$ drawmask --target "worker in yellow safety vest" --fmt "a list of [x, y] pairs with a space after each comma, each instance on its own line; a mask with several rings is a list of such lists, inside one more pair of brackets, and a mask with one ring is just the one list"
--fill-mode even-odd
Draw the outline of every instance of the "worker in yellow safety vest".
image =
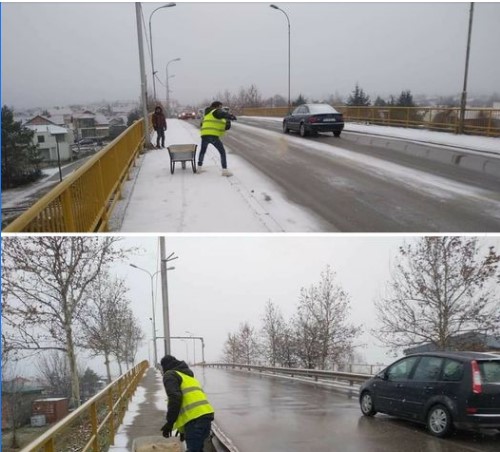
[[201, 139], [201, 146], [198, 158], [198, 169], [197, 173], [203, 172], [202, 166], [204, 158], [208, 145], [211, 144], [219, 151], [221, 159], [222, 175], [226, 177], [232, 176], [232, 174], [227, 168], [226, 152], [223, 143], [220, 139], [231, 126], [231, 120], [236, 120], [237, 118], [229, 112], [222, 109], [222, 103], [218, 101], [214, 101], [210, 106], [205, 109], [205, 114], [202, 120], [200, 129]]
[[187, 452], [203, 452], [203, 445], [211, 430], [211, 423], [214, 418], [214, 411], [194, 374], [184, 361], [180, 361], [170, 355], [166, 355], [160, 362], [163, 372], [163, 382], [168, 398], [168, 404], [165, 424], [161, 429], [164, 437], [170, 437], [174, 428], [181, 436], [181, 440], [186, 440]]

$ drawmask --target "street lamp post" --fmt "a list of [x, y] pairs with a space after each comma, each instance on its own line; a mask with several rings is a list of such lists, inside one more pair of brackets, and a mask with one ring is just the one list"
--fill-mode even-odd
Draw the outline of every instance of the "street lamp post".
[[161, 271], [158, 271], [152, 274], [152, 273], [145, 269], [135, 265], [131, 263], [129, 265], [132, 267], [142, 271], [146, 273], [150, 276], [151, 282], [151, 289], [152, 311], [152, 319], [153, 339], [154, 347], [153, 345], [154, 357], [154, 366], [156, 366], [158, 362], [157, 350], [156, 339], [156, 322], [155, 318], [154, 297], [154, 293], [153, 278]]
[[176, 6], [176, 3], [169, 3], [159, 7], [152, 11], [149, 18], [149, 31], [150, 39], [151, 61], [152, 70], [153, 92], [154, 100], [156, 103], [156, 96], [155, 75], [154, 65], [153, 48], [152, 32], [151, 23], [152, 17], [155, 12], [160, 9]]
[[290, 21], [288, 16], [284, 10], [273, 4], [271, 4], [270, 7], [277, 10], [281, 11], [285, 16], [287, 20], [288, 26], [288, 113], [290, 113], [291, 109], [290, 88], [290, 69], [291, 65], [290, 60], [290, 56], [291, 52], [290, 47]]
[[462, 134], [464, 130], [465, 113], [467, 93], [467, 87], [468, 69], [469, 63], [470, 47], [472, 28], [473, 15], [474, 3], [470, 2], [469, 21], [468, 36], [467, 43], [466, 58], [465, 65], [464, 82], [463, 89], [461, 97], [460, 116], [459, 123], [459, 128], [458, 133]]
[[169, 64], [173, 62], [179, 61], [182, 59], [180, 58], [176, 58], [167, 62], [166, 67], [166, 110], [167, 117], [169, 117], [170, 111], [169, 92], [170, 92], [169, 87], [169, 79], [168, 68]]
[[67, 133], [65, 132], [56, 132], [51, 134], [54, 136], [55, 136], [56, 142], [57, 157], [59, 176], [61, 182], [63, 179], [62, 174], [61, 163], [59, 145], [59, 137], [60, 135], [64, 135]]

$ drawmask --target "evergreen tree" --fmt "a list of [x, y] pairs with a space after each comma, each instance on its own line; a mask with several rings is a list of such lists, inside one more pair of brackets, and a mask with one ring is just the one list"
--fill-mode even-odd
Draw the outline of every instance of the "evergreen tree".
[[397, 105], [399, 106], [408, 107], [415, 107], [415, 104], [410, 90], [406, 90], [408, 91], [402, 91], [399, 98]]
[[40, 164], [42, 160], [37, 147], [33, 142], [34, 132], [24, 126], [19, 122], [14, 121], [13, 111], [6, 106], [2, 106], [2, 131], [1, 135], [2, 143], [1, 147], [2, 157], [2, 189], [14, 187], [32, 182], [40, 178], [41, 174]]
[[296, 100], [292, 101], [292, 106], [298, 106], [307, 103], [307, 99], [301, 94], [300, 93]]
[[371, 104], [369, 96], [364, 93], [363, 89], [358, 86], [360, 85], [356, 83], [355, 88], [349, 97], [347, 101], [347, 105], [350, 106], [370, 106]]
[[137, 108], [131, 111], [130, 111], [127, 117], [127, 126], [131, 126], [133, 123], [141, 118], [141, 111]]
[[375, 99], [374, 106], [377, 106], [382, 107], [387, 105], [387, 102], [384, 100], [379, 96]]

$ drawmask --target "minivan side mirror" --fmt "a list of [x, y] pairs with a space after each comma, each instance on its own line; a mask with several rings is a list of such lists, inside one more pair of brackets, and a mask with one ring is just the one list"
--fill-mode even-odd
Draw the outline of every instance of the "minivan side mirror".
[[384, 371], [382, 371], [377, 374], [376, 373], [376, 378], [379, 378], [383, 380], [387, 380], [388, 378], [388, 376], [386, 372]]

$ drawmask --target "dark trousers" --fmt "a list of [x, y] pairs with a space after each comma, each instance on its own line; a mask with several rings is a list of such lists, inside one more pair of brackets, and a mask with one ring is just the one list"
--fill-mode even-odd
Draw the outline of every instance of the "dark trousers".
[[155, 129], [157, 133], [157, 147], [160, 147], [160, 140], [161, 142], [161, 146], [164, 147], [165, 141], [165, 132], [163, 128], [159, 128], [161, 129]]
[[203, 452], [203, 447], [205, 439], [209, 436], [211, 428], [212, 416], [203, 416], [187, 423], [184, 427], [184, 432], [187, 450], [187, 452]]
[[202, 166], [204, 158], [208, 145], [211, 144], [219, 151], [221, 158], [221, 164], [223, 169], [227, 168], [226, 152], [222, 142], [219, 137], [215, 136], [205, 135], [201, 137], [201, 147], [200, 152], [198, 158], [198, 166]]

